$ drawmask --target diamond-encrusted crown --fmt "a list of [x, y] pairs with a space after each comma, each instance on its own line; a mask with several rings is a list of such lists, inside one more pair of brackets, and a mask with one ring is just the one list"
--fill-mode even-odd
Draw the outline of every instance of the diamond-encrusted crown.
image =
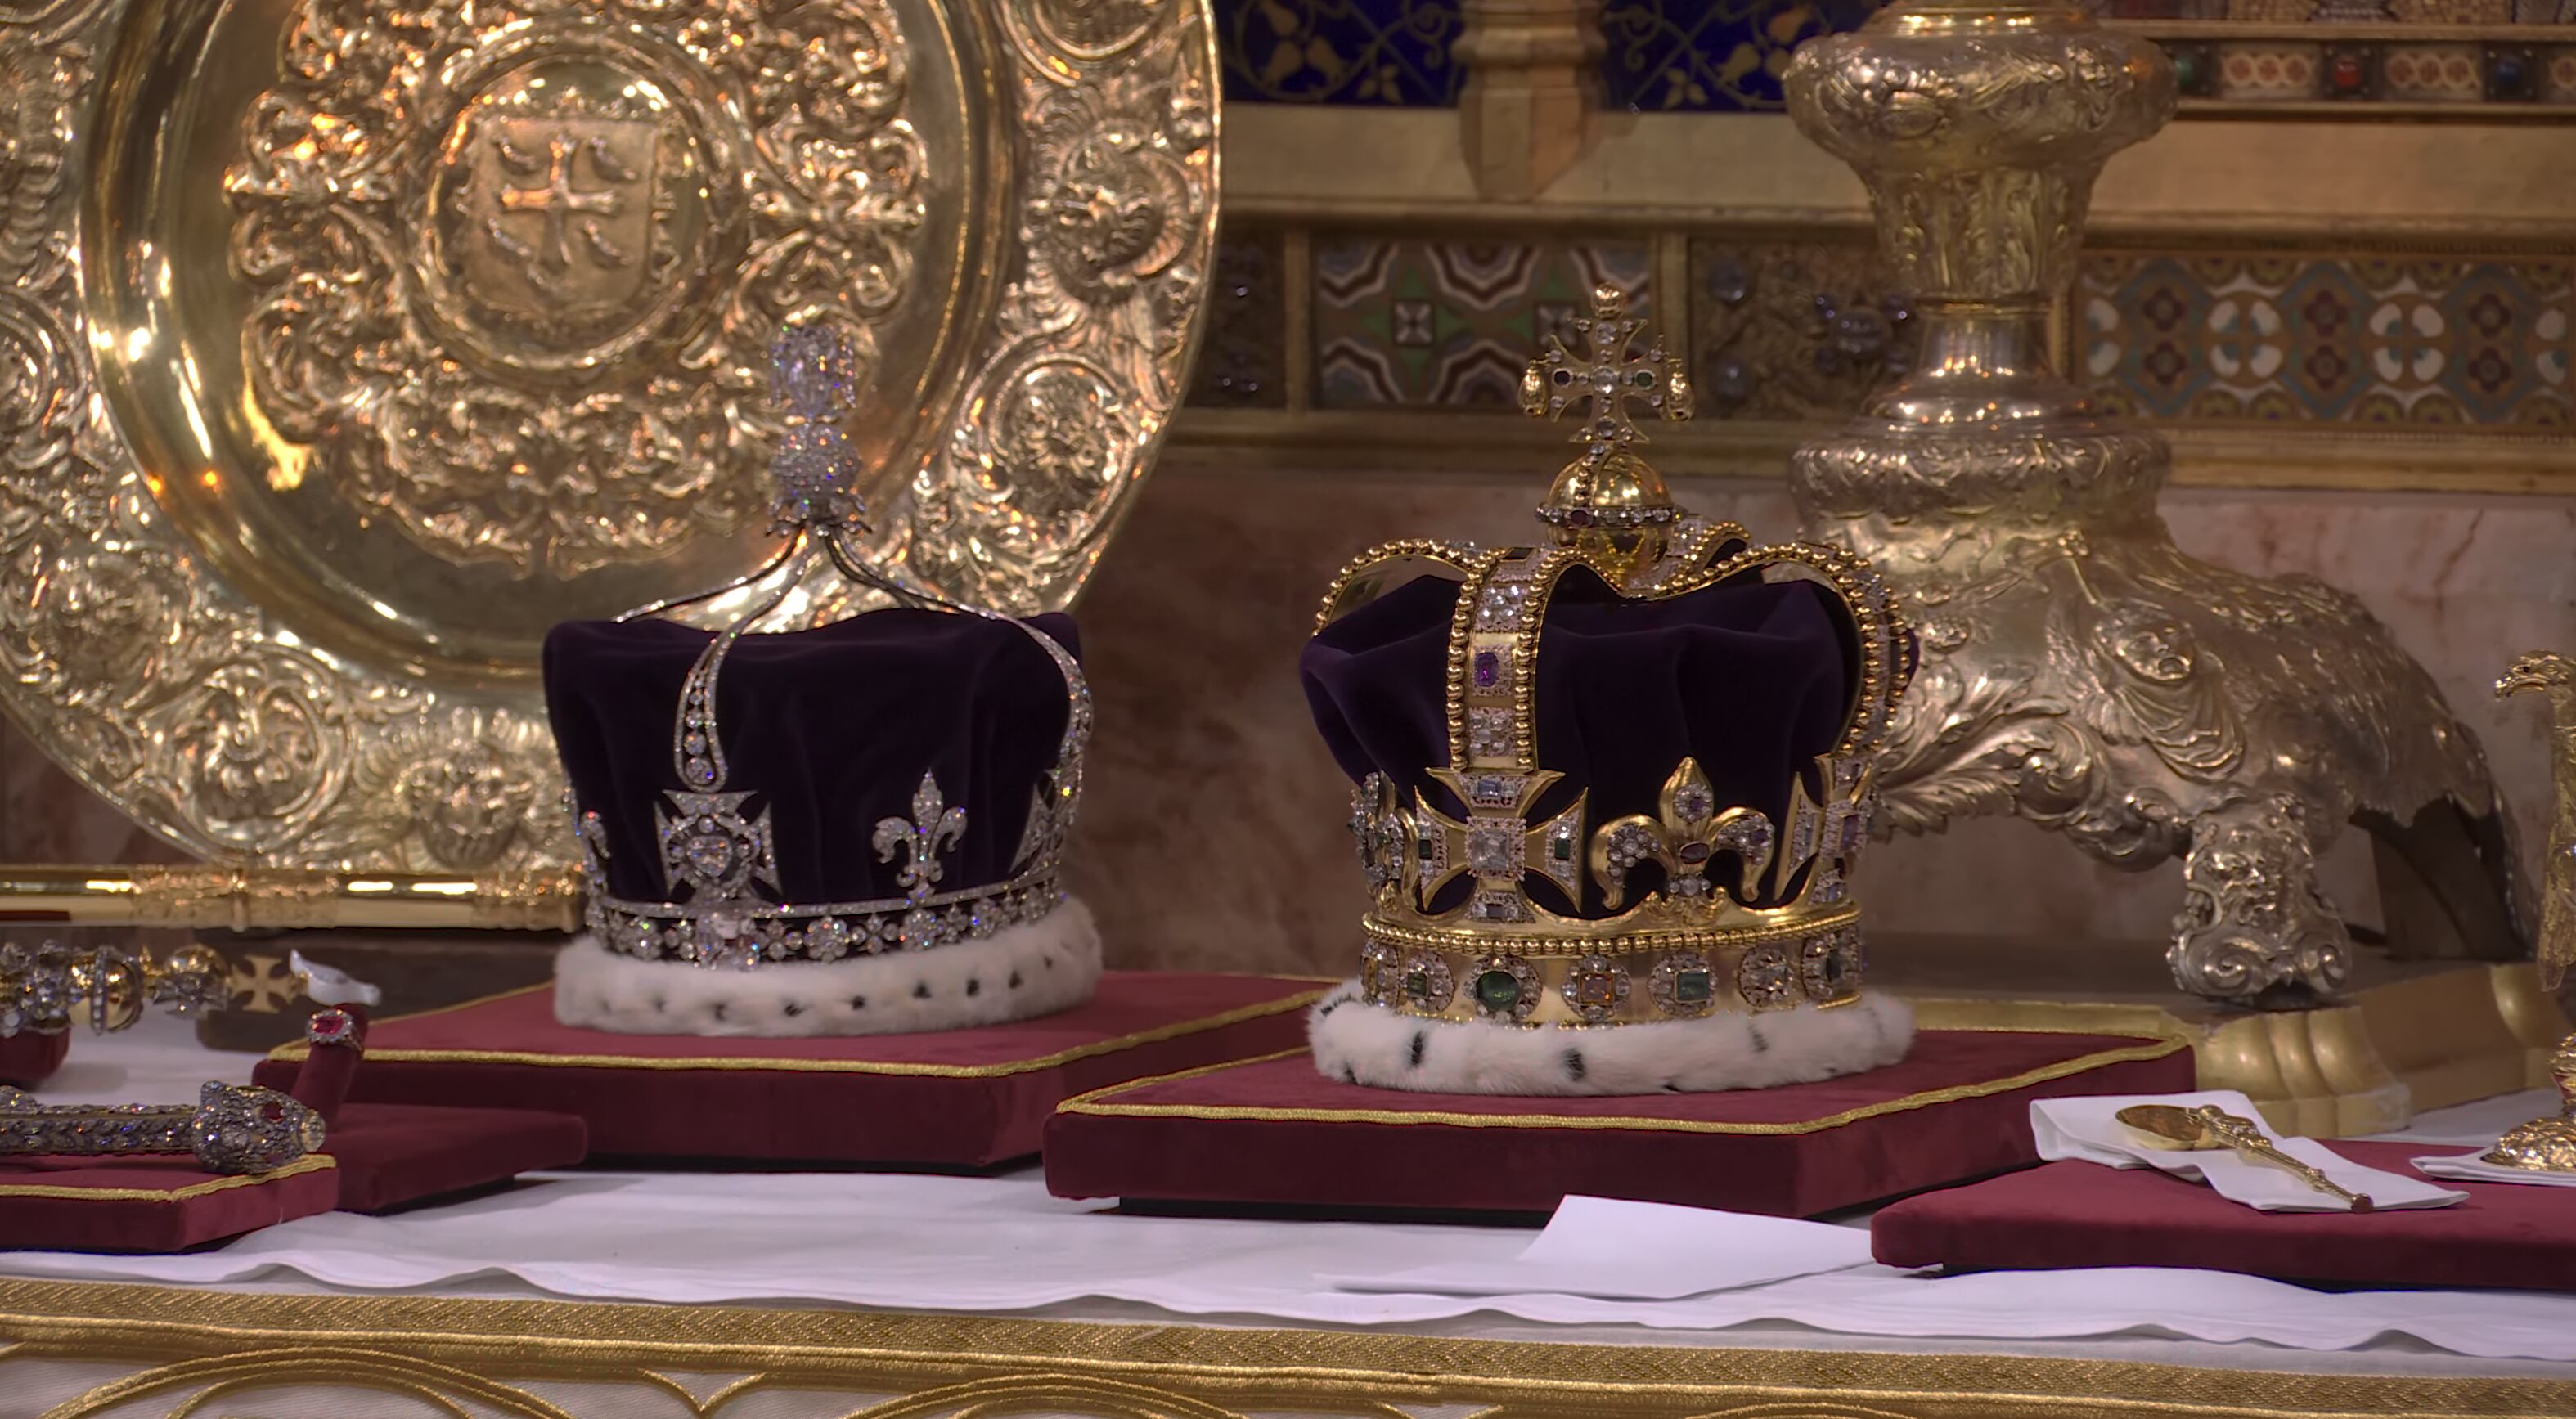
[[[1415, 539], [1378, 546], [1347, 565], [1327, 594], [1303, 668], [1319, 722], [1357, 784], [1350, 824], [1371, 893], [1360, 982], [1368, 1003], [1420, 1017], [1514, 1025], [1635, 1023], [1857, 1000], [1863, 953], [1849, 883], [1874, 808], [1874, 758], [1913, 664], [1912, 636], [1868, 565], [1822, 545], [1754, 546], [1741, 526], [1704, 520], [1674, 507], [1662, 479], [1634, 451], [1631, 399], [1674, 421], [1689, 416], [1689, 382], [1661, 349], [1631, 354], [1640, 325], [1606, 289], [1591, 310], [1530, 367], [1522, 389], [1529, 413], [1551, 417], [1588, 402], [1577, 456], [1538, 512], [1548, 534], [1539, 545], [1498, 548]], [[1399, 762], [1400, 747], [1428, 749], [1425, 763]]]
[[[932, 949], [1045, 918], [1063, 899], [1061, 861], [1079, 797], [1092, 702], [1063, 618], [1016, 619], [950, 601], [874, 566], [862, 554], [864, 464], [843, 431], [864, 372], [853, 345], [826, 324], [789, 324], [772, 347], [772, 404], [781, 423], [771, 467], [782, 550], [752, 575], [700, 595], [639, 608], [614, 622], [559, 625], [548, 639], [548, 694], [587, 867], [590, 928], [611, 951], [638, 958], [743, 968]], [[754, 625], [836, 575], [893, 606], [835, 625], [754, 636]], [[697, 649], [662, 614], [719, 597], [735, 597], [740, 612]], [[629, 704], [665, 716], [670, 787], [634, 751], [646, 744]], [[629, 686], [673, 673], [686, 663], [676, 696], [631, 696]], [[794, 802], [805, 842], [780, 824], [780, 803]], [[761, 679], [721, 694], [729, 664]], [[735, 762], [757, 757], [770, 778], [747, 780]], [[746, 751], [742, 733], [797, 741]], [[1061, 721], [1046, 711], [1060, 693]]]

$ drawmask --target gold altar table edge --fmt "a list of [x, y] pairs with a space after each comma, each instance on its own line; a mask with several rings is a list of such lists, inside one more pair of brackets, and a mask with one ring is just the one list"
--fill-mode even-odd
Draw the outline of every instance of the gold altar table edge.
[[[1269, 1412], [1403, 1414], [1407, 1405], [1478, 1406], [1480, 1415], [1740, 1416], [1745, 1419], [1966, 1419], [1976, 1416], [2429, 1416], [2562, 1416], [2576, 1412], [2576, 1379], [2329, 1373], [2034, 1355], [1532, 1341], [1325, 1328], [1265, 1328], [519, 1299], [247, 1293], [111, 1283], [0, 1281], [0, 1359], [119, 1360], [135, 1370], [43, 1412], [46, 1419], [82, 1419], [137, 1400], [264, 1381], [332, 1385], [471, 1402], [526, 1419], [583, 1419], [526, 1387], [552, 1379], [671, 1390], [700, 1419], [761, 1390], [844, 1391], [896, 1396], [834, 1412], [861, 1419], [957, 1412], [1039, 1412], [1133, 1416], [1234, 1416]], [[672, 1374], [732, 1376], [711, 1387], [682, 1385]]]

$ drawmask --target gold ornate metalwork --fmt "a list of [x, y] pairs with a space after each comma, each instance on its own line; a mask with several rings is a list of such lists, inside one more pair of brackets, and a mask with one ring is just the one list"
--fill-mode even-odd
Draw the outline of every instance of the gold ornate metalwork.
[[2081, 1001], [1939, 996], [1908, 992], [1918, 1029], [2065, 1032], [2179, 1040], [2194, 1050], [2199, 1088], [2245, 1093], [2277, 1135], [2325, 1138], [2371, 1136], [2403, 1128], [2415, 1114], [2525, 1089], [2547, 1081], [2549, 1052], [2569, 1029], [2568, 1019], [2528, 961], [2500, 964], [2468, 963], [2418, 972], [2358, 991], [2344, 1003], [2300, 1011], [2248, 1011], [2196, 1000]]
[[2544, 986], [2556, 990], [2570, 965], [2576, 965], [2576, 660], [2543, 651], [2523, 654], [2496, 684], [2499, 698], [2533, 690], [2545, 694], [2549, 707], [2549, 734], [2554, 783], [2554, 815], [2547, 835], [2541, 888], [2542, 906], [2537, 956]]
[[278, 82], [252, 102], [224, 188], [235, 210], [230, 260], [252, 297], [242, 322], [242, 359], [262, 415], [351, 506], [383, 517], [445, 561], [494, 561], [566, 578], [612, 563], [650, 563], [699, 533], [729, 533], [763, 509], [766, 487], [742, 474], [741, 448], [775, 439], [753, 396], [776, 314], [818, 304], [838, 315], [873, 365], [877, 326], [906, 301], [926, 236], [925, 192], [955, 158], [933, 159], [915, 125], [908, 39], [885, 0], [777, 11], [740, 2], [675, 11], [656, 6], [304, 1], [282, 39]]
[[2436, 890], [2455, 940], [2401, 943], [2412, 951], [2513, 959], [2525, 950], [2512, 916], [2518, 886], [2497, 791], [2476, 742], [2427, 675], [2353, 597], [2303, 577], [2262, 581], [2184, 557], [2154, 508], [2169, 456], [2160, 437], [2102, 419], [2047, 364], [2043, 320], [2069, 285], [2093, 182], [2106, 158], [2159, 128], [2176, 101], [2172, 67], [2150, 43], [2097, 27], [2076, 8], [2034, 0], [1994, 5], [1927, 0], [1884, 10], [1860, 31], [1804, 46], [1783, 80], [1800, 129], [1857, 170], [1871, 190], [1881, 248], [1923, 331], [1921, 357], [1843, 430], [1796, 453], [1791, 481], [1809, 536], [1860, 552], [1886, 574], [1921, 633], [1922, 670], [1879, 768], [1888, 826], [1929, 833], [1960, 814], [2012, 812], [2061, 830], [2099, 858], [2134, 868], [2183, 854], [2186, 897], [2167, 956], [2182, 987], [2204, 997], [2268, 1004], [2313, 1003], [2344, 987], [2349, 933], [2315, 881], [2315, 856], [2349, 818], [2366, 824]]
[[1737, 804], [1719, 811], [1715, 794], [1697, 760], [1685, 757], [1659, 791], [1657, 816], [1633, 815], [1603, 823], [1590, 840], [1589, 865], [1594, 879], [1603, 887], [1607, 905], [1615, 910], [1625, 902], [1627, 872], [1634, 862], [1622, 862], [1616, 848], [1622, 840], [1638, 842], [1644, 859], [1659, 863], [1667, 882], [1693, 882], [1693, 895], [1711, 891], [1706, 875], [1719, 852], [1731, 854], [1738, 860], [1737, 894], [1748, 897], [1758, 891], [1760, 879], [1771, 866], [1776, 842], [1771, 823], [1757, 811]]
[[1632, 447], [1646, 441], [1631, 417], [1629, 403], [1642, 400], [1663, 420], [1679, 424], [1692, 418], [1695, 401], [1683, 362], [1668, 356], [1659, 337], [1642, 356], [1630, 351], [1646, 322], [1628, 314], [1625, 292], [1606, 285], [1595, 289], [1590, 316], [1577, 322], [1582, 353], [1571, 352], [1559, 336], [1548, 334], [1547, 349], [1526, 368], [1519, 391], [1525, 414], [1552, 420], [1579, 406], [1586, 413], [1571, 438], [1585, 450], [1561, 470], [1538, 511], [1541, 519], [1557, 529], [1561, 541], [1637, 555], [1639, 565], [1650, 564], [1661, 551], [1663, 538], [1651, 534], [1679, 518], [1663, 478]]
[[2562, 1097], [2558, 1115], [2539, 1119], [2511, 1128], [2481, 1161], [2529, 1170], [2576, 1173], [2576, 1034], [2572, 1034], [2557, 1047], [2551, 1061], [2553, 1079]]
[[[1019, 614], [1063, 607], [1084, 581], [1148, 465], [1194, 345], [1215, 213], [1215, 68], [1206, 7], [1057, 0], [832, 0], [801, 6], [657, 0], [308, 0], [260, 9], [62, 0], [0, 12], [0, 99], [20, 136], [0, 165], [0, 359], [12, 373], [0, 402], [0, 702], [78, 778], [180, 848], [235, 864], [504, 878], [572, 858], [534, 670], [546, 625], [729, 579], [759, 562], [764, 460], [777, 429], [752, 392], [785, 317], [833, 321], [871, 361], [851, 435], [874, 472], [872, 559], [948, 597]], [[781, 617], [823, 620], [863, 605], [815, 586], [789, 598]], [[226, 243], [206, 241], [209, 211], [229, 213]]]
[[478, 879], [440, 875], [343, 873], [217, 866], [106, 866], [0, 865], [0, 918], [72, 924], [249, 929], [290, 928], [454, 928], [570, 931], [579, 925], [582, 907], [581, 880], [573, 869], [533, 870]]
[[1001, 1404], [977, 1409], [961, 1395], [950, 1414], [1012, 1412], [1093, 1413], [1105, 1387], [1152, 1386], [1162, 1413], [1198, 1413], [1187, 1402], [1240, 1411], [1375, 1414], [1473, 1403], [1495, 1419], [1583, 1412], [1630, 1419], [1906, 1419], [2043, 1410], [2055, 1419], [2294, 1419], [2304, 1416], [2530, 1419], [2576, 1411], [2576, 1380], [2525, 1375], [2264, 1369], [2260, 1351], [2236, 1367], [2095, 1356], [1738, 1348], [1709, 1344], [1487, 1339], [1392, 1330], [1142, 1324], [716, 1306], [670, 1306], [437, 1296], [248, 1294], [166, 1286], [0, 1280], [0, 1368], [35, 1361], [122, 1359], [130, 1370], [101, 1379], [60, 1364], [44, 1368], [49, 1419], [93, 1419], [148, 1400], [154, 1412], [172, 1412], [212, 1386], [358, 1386], [484, 1408], [520, 1419], [568, 1419], [568, 1411], [538, 1393], [556, 1384], [626, 1388], [670, 1406], [677, 1388], [664, 1371], [693, 1377], [684, 1411], [708, 1419], [767, 1389], [909, 1396], [978, 1380], [1008, 1380]]

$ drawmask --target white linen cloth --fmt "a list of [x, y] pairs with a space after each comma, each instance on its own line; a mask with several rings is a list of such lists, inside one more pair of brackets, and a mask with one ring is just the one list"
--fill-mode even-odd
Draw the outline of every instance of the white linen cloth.
[[[1500, 1315], [1540, 1325], [1622, 1325], [1691, 1331], [1787, 1324], [1853, 1337], [2009, 1342], [2140, 1336], [2338, 1352], [2412, 1341], [2472, 1359], [2576, 1363], [2576, 1294], [2437, 1290], [2322, 1292], [2256, 1277], [2187, 1269], [2112, 1268], [1927, 1277], [1873, 1264], [1668, 1302], [1536, 1294], [1491, 1297], [1349, 1293], [1326, 1287], [1321, 1276], [1449, 1263], [1506, 1262], [1528, 1246], [1527, 1233], [1508, 1229], [1141, 1217], [1049, 1196], [1035, 1171], [995, 1179], [853, 1174], [581, 1174], [544, 1177], [511, 1191], [379, 1218], [339, 1212], [289, 1222], [206, 1252], [167, 1257], [0, 1251], [0, 1275], [258, 1288], [463, 1291], [638, 1302], [841, 1305], [919, 1312], [1012, 1313], [1105, 1302], [1149, 1306], [1171, 1315], [1350, 1325], [1409, 1325]], [[203, 1079], [245, 1080], [255, 1057], [198, 1050], [185, 1023], [154, 1016], [125, 1036], [80, 1039], [72, 1062], [38, 1094], [53, 1101], [187, 1101]], [[2413, 1141], [2442, 1141], [2483, 1125], [2454, 1109], [2416, 1121]], [[2557, 1104], [2554, 1094], [2533, 1090], [2513, 1102], [2475, 1106], [2517, 1123]]]
[[2314, 1166], [2340, 1186], [2369, 1198], [2377, 1209], [2443, 1207], [2465, 1200], [2468, 1194], [2353, 1163], [2315, 1140], [2275, 1135], [2246, 1096], [2234, 1091], [2206, 1091], [2183, 1094], [2062, 1098], [2032, 1102], [2032, 1126], [2040, 1157], [2051, 1160], [2074, 1158], [2120, 1168], [2152, 1167], [2183, 1177], [2201, 1180], [2229, 1199], [2263, 1211], [2347, 1211], [2351, 1205], [2276, 1164], [2247, 1158], [2229, 1149], [2167, 1150], [2115, 1119], [2120, 1109], [2137, 1104], [2165, 1104], [2187, 1109], [2209, 1104], [2252, 1121], [2283, 1153]]
[[2482, 1162], [2478, 1153], [2417, 1158], [2410, 1160], [2411, 1166], [2428, 1175], [2466, 1181], [2545, 1186], [2576, 1187], [2576, 1173], [2537, 1171]]
[[2148, 1333], [2224, 1343], [2250, 1340], [2307, 1350], [2349, 1350], [2401, 1335], [2462, 1356], [2576, 1362], [2576, 1295], [2469, 1291], [2322, 1292], [2256, 1277], [2183, 1269], [2133, 1268], [1921, 1276], [1875, 1265], [1667, 1302], [1540, 1294], [1486, 1297], [1347, 1293], [1329, 1288], [1321, 1276], [1456, 1261], [1504, 1262], [1527, 1245], [1526, 1231], [1445, 1226], [1132, 1217], [1049, 1196], [1034, 1173], [998, 1179], [859, 1174], [631, 1175], [581, 1173], [457, 1204], [377, 1217], [337, 1212], [286, 1223], [209, 1252], [166, 1257], [0, 1252], [0, 1274], [209, 1285], [297, 1280], [369, 1292], [485, 1285], [498, 1274], [557, 1297], [666, 1303], [851, 1305], [904, 1311], [994, 1314], [1091, 1301], [1141, 1303], [1173, 1315], [1350, 1325], [1427, 1323], [1485, 1313], [1543, 1324], [1621, 1324], [1692, 1331], [1781, 1322], [1857, 1336], [2033, 1341]]
[[1867, 1229], [1694, 1207], [1576, 1195], [1563, 1198], [1542, 1233], [1516, 1256], [1500, 1261], [1450, 1262], [1398, 1271], [1324, 1276], [1326, 1282], [1343, 1290], [1470, 1296], [1553, 1294], [1636, 1300], [1669, 1300], [1867, 1265], [1873, 1258]]

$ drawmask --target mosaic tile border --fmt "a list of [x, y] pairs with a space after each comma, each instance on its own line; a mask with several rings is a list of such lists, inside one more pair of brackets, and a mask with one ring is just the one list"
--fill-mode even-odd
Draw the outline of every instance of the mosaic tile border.
[[[1280, 463], [1347, 458], [1459, 468], [1544, 456], [1561, 432], [1510, 417], [1520, 368], [1545, 328], [1575, 311], [1592, 280], [1608, 278], [1633, 291], [1690, 361], [1703, 398], [1697, 422], [1655, 436], [1673, 471], [1776, 476], [1790, 446], [1854, 412], [1876, 382], [1904, 366], [1910, 310], [1881, 285], [1865, 228], [1824, 232], [1595, 229], [1579, 225], [1543, 236], [1415, 228], [1318, 230], [1275, 219], [1224, 237], [1219, 305], [1174, 456], [1222, 448], [1227, 459]], [[2178, 482], [2527, 492], [2576, 490], [2576, 243], [2563, 250], [2461, 249], [2463, 242], [2379, 248], [2196, 238], [2110, 244], [2088, 253], [2056, 334], [2070, 373], [2107, 408], [2142, 418], [2174, 439]], [[1232, 275], [1276, 261], [1277, 304]]]
[[2069, 315], [2070, 367], [2107, 407], [2163, 424], [2341, 425], [2361, 429], [2501, 435], [2565, 433], [2576, 426], [2576, 260], [2566, 256], [2402, 255], [2216, 249], [2185, 251], [2093, 251], [2080, 267]]
[[1518, 387], [1523, 369], [1548, 333], [1581, 310], [1595, 285], [1606, 281], [1623, 289], [1641, 306], [1654, 299], [1649, 243], [1609, 237], [1556, 241], [1439, 238], [1351, 233], [1314, 236], [1311, 295], [1315, 403], [1326, 409], [1419, 408], [1518, 414]]
[[1202, 407], [1283, 408], [1287, 401], [1287, 269], [1284, 234], [1276, 231], [1235, 232], [1220, 231], [1208, 296], [1206, 323], [1186, 402]]
[[2153, 34], [2174, 62], [2186, 118], [2197, 112], [2258, 111], [2266, 106], [2354, 105], [2358, 117], [2370, 108], [2564, 108], [2563, 116], [2576, 121], [2576, 28], [2532, 24], [2498, 31], [2449, 33], [2420, 39], [2343, 33], [2328, 25], [2303, 34], [2297, 27], [2266, 28], [2248, 37], [2203, 31]]

